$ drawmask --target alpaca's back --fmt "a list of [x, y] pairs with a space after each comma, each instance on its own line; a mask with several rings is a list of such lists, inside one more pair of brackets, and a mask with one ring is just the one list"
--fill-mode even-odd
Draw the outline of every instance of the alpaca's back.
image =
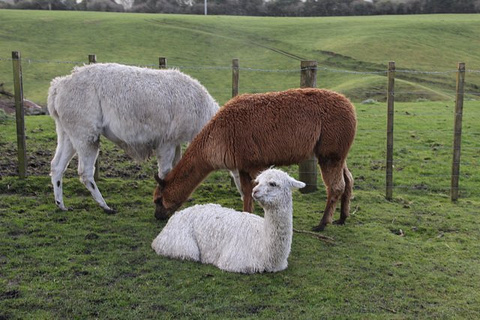
[[245, 94], [231, 100], [221, 109], [207, 126], [203, 129], [202, 134], [206, 137], [213, 136], [222, 138], [221, 142], [211, 139], [204, 144], [214, 151], [210, 155], [212, 163], [221, 163], [223, 158], [228, 167], [241, 168], [253, 168], [257, 165], [263, 168], [266, 164], [285, 165], [301, 162], [316, 153], [324, 155], [335, 153], [340, 158], [345, 158], [354, 138], [356, 127], [356, 120], [355, 111], [348, 99], [341, 95], [328, 90], [312, 89], [298, 89], [281, 92], [275, 92], [263, 94]]
[[49, 100], [49, 111], [60, 121], [77, 127], [85, 126], [84, 130], [76, 128], [74, 133], [84, 132], [86, 136], [91, 137], [103, 134], [128, 152], [132, 157], [142, 160], [150, 156], [153, 148], [162, 142], [191, 141], [193, 138], [218, 110], [218, 105], [198, 81], [176, 70], [157, 70], [113, 64], [94, 64], [76, 68], [72, 74], [52, 81], [52, 96]]

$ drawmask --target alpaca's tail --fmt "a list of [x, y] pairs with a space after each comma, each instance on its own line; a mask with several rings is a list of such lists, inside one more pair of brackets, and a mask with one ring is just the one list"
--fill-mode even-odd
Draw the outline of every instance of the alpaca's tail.
[[339, 221], [342, 225], [350, 214], [350, 201], [352, 197], [353, 189], [353, 185], [354, 181], [353, 176], [346, 165], [346, 163], [343, 170], [343, 175], [345, 183], [345, 188], [343, 193], [341, 197], [341, 213]]
[[61, 77], [57, 77], [52, 80], [51, 83], [48, 93], [47, 104], [47, 108], [49, 112], [49, 113], [54, 119], [58, 118], [57, 106], [55, 104], [56, 98], [58, 93], [59, 83], [61, 83]]
[[346, 165], [345, 166], [343, 170], [343, 174], [345, 182], [345, 190], [343, 196], [344, 197], [349, 200], [350, 200], [352, 196], [353, 190], [354, 179], [353, 176]]

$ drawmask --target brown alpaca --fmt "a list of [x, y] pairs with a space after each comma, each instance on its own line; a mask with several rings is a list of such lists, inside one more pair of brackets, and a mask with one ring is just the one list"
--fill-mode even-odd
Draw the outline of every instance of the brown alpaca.
[[184, 203], [195, 189], [210, 172], [219, 169], [238, 170], [243, 194], [243, 211], [253, 212], [252, 189], [252, 181], [259, 172], [273, 165], [278, 166], [296, 164], [315, 155], [318, 160], [327, 190], [327, 201], [323, 217], [315, 230], [321, 231], [332, 221], [337, 201], [341, 199], [341, 215], [337, 223], [343, 224], [348, 217], [353, 184], [353, 178], [347, 167], [346, 160], [348, 152], [353, 142], [356, 130], [356, 120], [355, 109], [348, 99], [342, 95], [328, 90], [306, 88], [260, 94], [244, 94], [231, 99], [207, 124], [194, 139], [177, 165], [162, 179], [156, 177], [158, 184], [154, 193], [157, 219], [167, 219]]

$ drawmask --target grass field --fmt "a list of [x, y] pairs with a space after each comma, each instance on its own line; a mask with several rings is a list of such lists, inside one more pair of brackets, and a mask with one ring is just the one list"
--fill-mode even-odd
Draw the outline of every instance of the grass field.
[[[374, 319], [437, 318], [473, 319], [480, 316], [479, 259], [480, 245], [478, 173], [479, 139], [471, 141], [467, 162], [478, 162], [462, 169], [469, 174], [461, 180], [461, 200], [451, 204], [448, 195], [448, 174], [449, 148], [443, 145], [449, 136], [436, 128], [445, 122], [439, 119], [433, 123], [407, 114], [418, 108], [418, 103], [398, 105], [398, 120], [406, 116], [416, 129], [413, 137], [410, 131], [397, 139], [398, 168], [395, 172], [394, 198], [391, 202], [384, 199], [383, 148], [371, 145], [383, 145], [381, 131], [366, 129], [382, 118], [372, 106], [357, 105], [360, 128], [348, 162], [356, 180], [351, 216], [345, 226], [329, 226], [323, 234], [335, 240], [330, 244], [307, 234], [295, 233], [288, 269], [282, 273], [247, 276], [222, 272], [211, 266], [157, 257], [149, 245], [164, 224], [154, 220], [152, 199], [154, 160], [142, 165], [135, 164], [109, 142], [102, 142], [100, 188], [109, 204], [120, 211], [117, 215], [105, 215], [77, 179], [75, 159], [67, 171], [64, 183], [65, 202], [70, 211], [62, 212], [55, 208], [48, 172], [55, 145], [54, 122], [47, 116], [27, 117], [29, 176], [24, 182], [15, 177], [15, 138], [14, 121], [10, 119], [0, 125], [1, 178], [0, 183], [0, 316], [7, 319], [26, 318], [167, 318], [219, 319], [258, 318], [301, 319], [324, 318]], [[242, 204], [226, 172], [215, 172], [199, 187], [186, 205], [213, 202], [241, 210]], [[294, 192], [294, 228], [307, 231], [318, 223], [326, 198], [319, 179], [319, 191], [305, 195]], [[445, 110], [444, 104], [430, 103], [429, 110]], [[297, 177], [296, 165], [285, 169]], [[452, 112], [443, 111], [447, 119]], [[478, 124], [478, 117], [471, 120]]]
[[[435, 100], [453, 99], [454, 74], [429, 74], [429, 72], [454, 72], [458, 62], [465, 62], [468, 70], [480, 70], [477, 54], [480, 48], [476, 35], [480, 33], [480, 20], [477, 15], [376, 16], [366, 17], [282, 18], [219, 16], [192, 16], [174, 15], [0, 10], [0, 59], [0, 83], [4, 82], [7, 88], [12, 89], [11, 51], [20, 51], [23, 59], [25, 97], [40, 104], [45, 104], [48, 85], [53, 77], [69, 73], [74, 65], [60, 62], [86, 63], [88, 54], [96, 54], [99, 62], [117, 62], [136, 65], [157, 66], [159, 56], [167, 57], [169, 65], [178, 67], [200, 80], [222, 104], [231, 97], [231, 59], [239, 58], [241, 68], [240, 92], [262, 92], [297, 87], [300, 75], [296, 72], [262, 72], [253, 70], [299, 70], [301, 60], [317, 60], [321, 68], [319, 72], [318, 86], [341, 91], [353, 99], [365, 99], [368, 92], [384, 91], [385, 75], [376, 73], [354, 77], [349, 73], [335, 71], [374, 72], [385, 72], [389, 61], [395, 61], [399, 70], [415, 70], [427, 73], [398, 72], [397, 91], [415, 92], [403, 98], [411, 101], [420, 97]], [[478, 92], [480, 73], [472, 72], [467, 75], [467, 92]]]
[[[273, 274], [242, 275], [223, 272], [212, 266], [163, 258], [156, 255], [149, 245], [165, 223], [154, 220], [151, 196], [154, 186], [152, 176], [156, 168], [153, 160], [141, 165], [131, 161], [108, 141], [102, 140], [99, 187], [109, 204], [119, 211], [116, 215], [105, 215], [76, 177], [76, 158], [72, 161], [64, 179], [65, 213], [56, 209], [48, 173], [56, 142], [54, 123], [48, 116], [26, 117], [28, 178], [22, 181], [16, 177], [16, 132], [13, 117], [0, 117], [0, 319], [151, 319], [475, 319], [480, 317], [480, 226], [478, 222], [480, 202], [480, 131], [480, 102], [466, 98], [464, 112], [460, 200], [454, 204], [449, 199], [453, 122], [452, 86], [454, 74], [399, 73], [397, 82], [404, 82], [398, 94], [409, 95], [410, 90], [417, 90], [410, 102], [395, 103], [394, 199], [385, 201], [385, 141], [386, 112], [384, 103], [358, 104], [365, 92], [383, 90], [384, 75], [319, 71], [319, 85], [354, 93], [358, 119], [357, 136], [349, 157], [349, 166], [356, 180], [351, 215], [345, 226], [328, 226], [323, 234], [334, 239], [328, 243], [309, 234], [294, 233], [288, 270]], [[156, 63], [157, 56], [167, 56], [170, 65], [192, 66], [182, 70], [199, 78], [220, 102], [229, 98], [231, 76], [228, 67], [232, 58], [239, 58], [242, 66], [269, 70], [298, 68], [300, 61], [273, 51], [265, 46], [309, 59], [316, 59], [329, 68], [363, 72], [380, 69], [390, 60], [396, 60], [398, 68], [432, 71], [449, 71], [461, 60], [472, 70], [479, 69], [474, 56], [479, 44], [470, 38], [480, 30], [478, 15], [447, 15], [414, 17], [282, 18], [215, 17], [65, 12], [0, 11], [0, 58], [9, 58], [12, 50], [21, 50], [23, 56], [37, 59], [30, 63], [24, 61], [26, 97], [39, 102], [45, 101], [49, 80], [55, 76], [68, 73], [73, 65], [39, 61], [85, 61], [88, 53], [96, 53], [99, 60], [149, 65]], [[215, 172], [202, 183], [186, 205], [213, 202], [241, 210], [242, 203], [226, 172]], [[319, 176], [319, 190], [310, 194], [294, 193], [294, 228], [307, 231], [319, 222], [326, 195]], [[241, 91], [266, 91], [298, 86], [299, 73], [242, 70]], [[0, 60], [0, 81], [10, 85], [11, 60]], [[473, 87], [476, 72], [466, 74], [470, 92], [479, 91]], [[298, 178], [296, 166], [283, 168]], [[394, 48], [387, 45], [391, 39], [398, 39]], [[362, 39], [373, 47], [358, 46]], [[301, 32], [308, 33], [309, 39], [300, 37]], [[195, 65], [215, 68], [194, 69]]]

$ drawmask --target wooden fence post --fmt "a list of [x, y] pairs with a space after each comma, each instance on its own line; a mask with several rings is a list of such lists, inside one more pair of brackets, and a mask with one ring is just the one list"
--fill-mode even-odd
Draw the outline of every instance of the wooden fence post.
[[[311, 156], [313, 157], [304, 161], [299, 164], [299, 180], [305, 183], [307, 185], [303, 188], [299, 190], [303, 193], [309, 193], [313, 192], [317, 190], [317, 160], [315, 156]], [[300, 87], [303, 88], [312, 87], [316, 87], [317, 73], [317, 61], [301, 61], [301, 74]]]
[[[239, 91], [239, 59], [234, 58], [233, 60], [232, 58], [232, 98], [238, 95]], [[236, 187], [235, 181], [233, 177], [230, 177], [230, 183], [232, 187]]]
[[96, 60], [96, 56], [95, 54], [91, 54], [87, 56], [89, 57], [88, 58], [89, 64], [95, 63], [97, 62]]
[[[159, 69], [167, 69], [167, 58], [165, 57], [159, 57]], [[181, 145], [177, 145], [175, 149], [175, 160], [179, 160], [181, 158], [182, 154], [182, 147]], [[175, 164], [176, 163], [172, 164], [175, 165]]]
[[21, 63], [21, 57], [20, 52], [14, 51], [12, 54], [13, 69], [14, 83], [14, 91], [16, 114], [16, 121], [17, 143], [18, 164], [19, 176], [23, 180], [26, 176], [26, 142], [25, 129], [24, 108], [23, 85], [23, 81]]
[[393, 154], [394, 122], [394, 93], [395, 71], [395, 62], [389, 62], [388, 71], [388, 77], [387, 100], [387, 148], [386, 171], [386, 199], [391, 200], [393, 196]]
[[232, 59], [232, 98], [238, 95], [239, 91], [239, 59]]
[[463, 110], [464, 91], [465, 73], [465, 63], [459, 63], [458, 66], [456, 86], [455, 120], [454, 125], [453, 157], [452, 165], [451, 184], [451, 201], [458, 201], [458, 194], [460, 165], [461, 145], [462, 124]]
[[159, 57], [159, 69], [166, 69], [167, 67], [167, 59], [164, 57]]

